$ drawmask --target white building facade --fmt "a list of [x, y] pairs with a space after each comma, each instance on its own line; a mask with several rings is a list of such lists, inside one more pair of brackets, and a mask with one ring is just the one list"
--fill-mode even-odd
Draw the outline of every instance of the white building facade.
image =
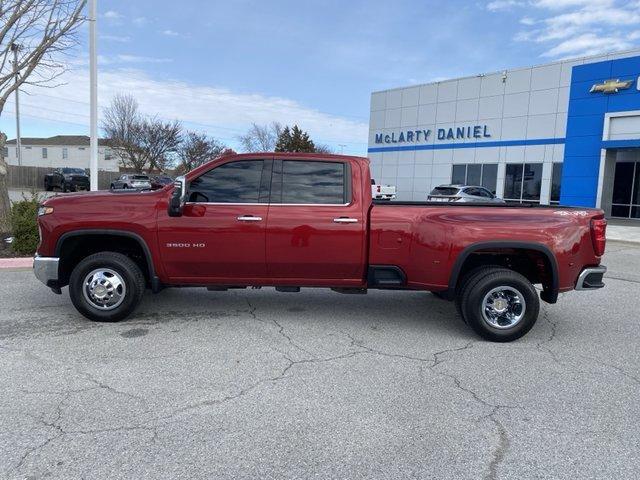
[[[21, 165], [52, 168], [70, 167], [88, 169], [90, 160], [90, 150], [89, 145], [90, 141], [88, 136], [68, 135], [59, 135], [54, 137], [44, 138], [21, 138]], [[110, 148], [106, 146], [104, 139], [99, 139], [98, 158], [98, 169], [104, 171], [119, 171], [119, 163], [118, 158]], [[6, 141], [5, 159], [9, 165], [18, 165], [16, 139]]]
[[498, 196], [516, 202], [594, 206], [604, 208], [608, 215], [640, 219], [640, 50], [578, 59], [372, 93], [368, 155], [371, 160], [372, 176], [380, 183], [397, 185], [398, 200], [425, 200], [431, 189], [441, 184], [460, 183], [486, 186]]

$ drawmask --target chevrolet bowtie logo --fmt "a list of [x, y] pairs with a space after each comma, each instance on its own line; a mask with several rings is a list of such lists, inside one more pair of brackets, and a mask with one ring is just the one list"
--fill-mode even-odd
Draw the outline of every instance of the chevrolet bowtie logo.
[[590, 90], [590, 93], [601, 92], [607, 94], [616, 93], [620, 90], [624, 89], [628, 89], [632, 84], [634, 80], [622, 81], [618, 80], [620, 79], [612, 79], [604, 81], [603, 83], [593, 85]]

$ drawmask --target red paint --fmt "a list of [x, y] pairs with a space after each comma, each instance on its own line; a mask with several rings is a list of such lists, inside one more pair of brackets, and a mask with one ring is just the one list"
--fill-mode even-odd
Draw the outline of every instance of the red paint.
[[[226, 162], [249, 159], [293, 159], [342, 161], [350, 164], [352, 198], [348, 205], [186, 204], [182, 217], [169, 217], [166, 210], [174, 186], [153, 192], [135, 193], [96, 192], [55, 196], [45, 201], [45, 205], [54, 207], [54, 213], [38, 218], [43, 237], [38, 251], [42, 256], [54, 256], [57, 242], [62, 233], [84, 229], [109, 229], [137, 233], [149, 247], [156, 274], [162, 282], [168, 284], [207, 284], [366, 287], [367, 265], [396, 265], [406, 273], [409, 288], [440, 289], [447, 287], [456, 260], [466, 247], [477, 242], [498, 241], [530, 242], [547, 247], [554, 255], [559, 268], [559, 291], [571, 290], [582, 268], [599, 264], [604, 247], [603, 211], [593, 209], [573, 210], [559, 208], [495, 207], [438, 204], [410, 205], [372, 205], [369, 163], [365, 158], [333, 155], [264, 153], [225, 156], [200, 167], [187, 175], [187, 181]], [[242, 216], [261, 217], [260, 222], [237, 221]], [[333, 220], [342, 217], [356, 219], [357, 223], [337, 223]]]

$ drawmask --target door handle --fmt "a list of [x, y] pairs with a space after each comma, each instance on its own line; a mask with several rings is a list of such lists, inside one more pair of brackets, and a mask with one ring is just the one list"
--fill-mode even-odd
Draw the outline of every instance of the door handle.
[[335, 218], [334, 217], [333, 222], [338, 223], [357, 223], [358, 221], [358, 219], [354, 218], [342, 217], [338, 217], [340, 218]]
[[238, 216], [237, 219], [238, 221], [253, 222], [262, 221], [262, 217], [250, 215], [245, 215], [241, 216]]

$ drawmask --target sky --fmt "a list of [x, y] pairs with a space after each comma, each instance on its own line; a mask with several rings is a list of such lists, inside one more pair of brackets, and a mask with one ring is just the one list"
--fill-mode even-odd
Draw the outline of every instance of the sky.
[[[253, 123], [264, 124], [276, 121], [306, 129], [315, 142], [325, 144], [338, 153], [366, 154], [370, 95], [374, 91], [550, 62], [556, 60], [640, 48], [640, 0], [503, 0], [460, 2], [352, 0], [263, 1], [245, 0], [222, 1], [98, 0], [99, 105], [102, 110], [118, 92], [134, 95], [144, 113], [181, 121], [186, 129], [205, 132], [237, 150], [239, 136]], [[59, 134], [89, 134], [88, 29], [85, 25], [79, 32], [80, 46], [68, 56], [69, 70], [61, 79], [62, 85], [47, 89], [27, 87], [20, 98], [22, 136], [47, 136]], [[0, 129], [13, 139], [15, 135], [14, 100], [10, 100], [0, 118]]]

